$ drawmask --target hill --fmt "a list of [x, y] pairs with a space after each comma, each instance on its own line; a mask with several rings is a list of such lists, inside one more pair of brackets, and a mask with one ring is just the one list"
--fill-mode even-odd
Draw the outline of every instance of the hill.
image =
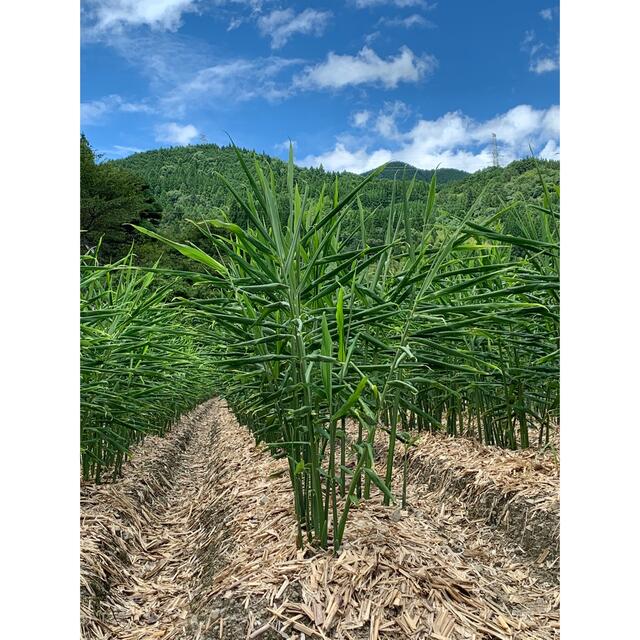
[[[165, 148], [138, 153], [123, 159], [103, 163], [131, 173], [147, 187], [149, 195], [161, 210], [161, 218], [156, 228], [163, 234], [180, 241], [202, 242], [202, 237], [189, 220], [219, 217], [219, 208], [237, 224], [244, 226], [248, 223], [246, 215], [225, 186], [220, 174], [242, 195], [247, 192], [247, 182], [232, 146], [205, 145]], [[550, 187], [559, 183], [559, 161], [534, 161], [530, 158], [517, 161], [503, 168], [489, 168], [470, 174], [452, 169], [438, 169], [438, 194], [436, 201], [436, 216], [441, 217], [460, 216], [482, 193], [482, 203], [479, 214], [495, 211], [514, 200], [541, 203], [542, 191], [538, 170]], [[359, 195], [360, 210], [354, 204], [354, 214], [346, 219], [342, 226], [343, 234], [360, 237], [360, 211], [366, 221], [368, 242], [372, 244], [383, 242], [390, 210], [404, 201], [406, 192], [401, 178], [410, 179], [417, 170], [416, 181], [407, 201], [408, 222], [411, 228], [422, 229], [431, 172], [418, 170], [408, 164], [394, 162], [384, 170], [383, 177], [374, 179]], [[363, 176], [347, 172], [335, 173], [319, 168], [295, 167], [295, 179], [308, 193], [309, 198], [317, 198], [324, 187], [327, 200], [333, 197], [335, 183], [342, 198], [363, 180]], [[240, 148], [240, 155], [253, 172], [255, 161], [272, 173], [282, 212], [287, 211], [286, 196], [287, 164], [280, 159]], [[140, 260], [147, 264], [162, 252], [162, 248], [155, 242], [156, 253], [145, 253]], [[394, 191], [392, 178], [395, 174], [399, 183]]]
[[[467, 209], [482, 193], [484, 209], [499, 207], [516, 199], [526, 202], [535, 202], [541, 200], [543, 195], [543, 187], [540, 180], [540, 175], [547, 186], [560, 185], [560, 161], [538, 160], [531, 157], [515, 161], [504, 167], [489, 167], [468, 175], [462, 180], [447, 184], [439, 191], [439, 206], [452, 210]], [[557, 200], [557, 195], [552, 191], [552, 197]]]
[[[430, 170], [420, 169], [410, 164], [399, 161], [393, 161], [388, 163], [379, 176], [380, 180], [381, 179], [412, 179], [415, 174], [416, 180], [420, 180], [430, 182], [435, 170]], [[448, 168], [439, 168], [437, 171], [437, 180], [439, 185], [447, 184], [464, 178], [470, 175], [469, 173], [461, 170]], [[372, 171], [361, 174], [363, 176], [369, 175]]]
[[[164, 148], [138, 153], [120, 160], [110, 161], [106, 164], [128, 170], [149, 185], [150, 193], [163, 210], [160, 229], [177, 239], [197, 239], [197, 232], [186, 219], [212, 218], [217, 208], [223, 208], [237, 224], [244, 225], [247, 221], [244, 212], [229, 192], [219, 174], [241, 193], [246, 191], [246, 180], [240, 163], [232, 147], [205, 144], [199, 145]], [[327, 193], [333, 193], [334, 183], [338, 183], [340, 196], [344, 196], [356, 187], [364, 177], [348, 172], [329, 172], [321, 168], [295, 167], [295, 181], [308, 189], [309, 197], [317, 197], [324, 187]], [[253, 170], [256, 159], [264, 170], [268, 166], [272, 172], [282, 210], [286, 210], [286, 187], [287, 164], [279, 159], [247, 149], [239, 149], [245, 163]], [[375, 179], [360, 193], [360, 201], [365, 210], [382, 210], [390, 204], [394, 183], [388, 179]], [[430, 183], [418, 179], [410, 197], [411, 202], [420, 203], [425, 201]]]
[[[128, 169], [148, 183], [152, 194], [162, 206], [165, 213], [165, 221], [185, 215], [193, 216], [217, 206], [235, 206], [233, 199], [216, 173], [220, 173], [233, 185], [241, 188], [245, 183], [240, 163], [231, 147], [211, 144], [165, 148], [138, 153], [121, 160], [110, 161], [115, 165]], [[411, 200], [419, 200], [425, 196], [433, 171], [421, 170], [401, 162], [391, 162], [361, 196], [364, 207], [376, 207], [382, 202], [388, 202], [391, 196], [393, 178], [400, 180], [404, 177], [410, 180], [416, 173], [416, 186]], [[342, 193], [350, 192], [361, 180], [363, 176], [348, 172], [329, 172], [321, 168], [296, 167], [295, 179], [308, 186], [310, 194], [318, 193], [323, 185], [332, 185], [337, 178]], [[263, 166], [269, 164], [276, 181], [285, 191], [286, 179], [286, 163], [277, 158], [245, 149], [240, 149], [245, 162], [252, 167], [256, 158]], [[437, 180], [440, 187], [465, 178], [471, 174], [453, 169], [438, 169]]]

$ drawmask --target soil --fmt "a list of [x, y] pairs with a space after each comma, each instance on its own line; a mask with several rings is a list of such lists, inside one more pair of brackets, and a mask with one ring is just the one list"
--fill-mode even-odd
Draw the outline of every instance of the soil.
[[[149, 437], [134, 450], [120, 481], [104, 485], [84, 484], [81, 490], [81, 621], [83, 638], [125, 640], [204, 640], [332, 638], [358, 640], [379, 638], [490, 639], [543, 639], [559, 637], [559, 597], [556, 468], [537, 454], [477, 450], [473, 444], [430, 441], [418, 445], [410, 458], [407, 509], [383, 506], [378, 492], [352, 512], [343, 545], [338, 555], [314, 549], [295, 550], [296, 527], [285, 461], [273, 459], [235, 419], [222, 400], [214, 398], [183, 417], [165, 438]], [[520, 464], [525, 470], [523, 480], [512, 471]]]

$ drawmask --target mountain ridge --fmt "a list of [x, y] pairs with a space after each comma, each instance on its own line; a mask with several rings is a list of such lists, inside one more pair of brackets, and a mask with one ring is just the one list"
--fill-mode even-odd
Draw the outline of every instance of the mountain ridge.
[[[404, 174], [404, 179], [412, 179], [415, 174], [417, 180], [431, 181], [433, 174], [437, 172], [439, 186], [474, 175], [474, 173], [452, 168], [421, 169], [403, 161], [393, 160], [388, 162], [378, 177], [382, 179], [402, 179]], [[112, 158], [105, 161], [126, 166], [134, 159], [155, 154], [173, 154], [179, 151], [188, 150], [195, 154], [215, 150], [219, 152], [225, 152], [232, 149], [232, 145], [219, 145], [210, 143], [203, 144], [163, 147], [139, 151], [121, 158]], [[366, 177], [384, 165], [379, 166], [369, 171], [358, 173], [351, 171], [332, 171], [326, 170], [322, 167], [308, 167], [295, 164], [296, 168], [301, 171], [317, 171], [328, 176], [343, 176]], [[278, 157], [265, 152], [247, 148], [237, 147], [243, 155], [252, 155], [263, 161], [273, 162], [286, 165], [286, 161]]]
[[[443, 185], [457, 180], [461, 180], [472, 174], [469, 172], [452, 168], [421, 169], [403, 161], [389, 161], [378, 177], [384, 179], [411, 179], [415, 176], [417, 180], [430, 181], [434, 173], [437, 173], [437, 179], [439, 184]], [[381, 167], [360, 174], [361, 176], [366, 177]]]
[[[179, 222], [183, 219], [210, 217], [212, 210], [221, 207], [242, 221], [244, 214], [225, 184], [225, 180], [241, 193], [247, 188], [246, 177], [235, 149], [231, 145], [201, 144], [187, 146], [165, 147], [133, 154], [125, 158], [104, 162], [133, 172], [150, 187], [150, 192], [161, 206], [163, 213], [163, 224]], [[511, 163], [505, 167], [489, 167], [472, 173], [446, 168], [436, 170], [439, 201], [450, 211], [456, 210], [464, 201], [469, 206], [473, 198], [477, 197], [485, 186], [498, 198], [509, 199], [520, 191], [538, 194], [536, 164], [551, 173], [552, 183], [558, 182], [559, 162], [525, 158]], [[400, 183], [411, 180], [415, 174], [416, 181], [409, 197], [419, 208], [427, 197], [433, 170], [422, 170], [399, 161], [394, 161], [386, 165], [381, 177], [375, 178], [358, 194], [358, 200], [368, 211], [388, 206], [393, 196], [393, 177]], [[333, 191], [336, 181], [341, 197], [354, 190], [371, 171], [361, 175], [350, 172], [330, 172], [321, 167], [302, 167], [295, 165], [294, 178], [309, 195], [317, 196], [325, 188], [325, 196]], [[239, 155], [253, 174], [255, 161], [264, 168], [269, 167], [265, 177], [271, 172], [279, 198], [284, 199], [287, 191], [287, 163], [279, 158], [247, 149], [238, 148]]]
[[[163, 264], [181, 265], [179, 258], [164, 256], [162, 248], [156, 243], [140, 243], [140, 239], [121, 223], [148, 219], [151, 211], [154, 219], [149, 221], [160, 233], [180, 242], [202, 242], [201, 233], [190, 221], [225, 217], [242, 227], [250, 225], [246, 212], [229, 190], [227, 184], [241, 197], [250, 189], [241, 164], [247, 165], [255, 177], [254, 160], [261, 166], [265, 178], [273, 181], [278, 210], [287, 211], [287, 163], [280, 159], [250, 150], [238, 149], [242, 164], [232, 146], [203, 145], [168, 147], [136, 153], [121, 159], [95, 163], [94, 154], [85, 138], [81, 138], [81, 157], [86, 156], [81, 173], [81, 211], [86, 221], [83, 242], [94, 246], [104, 233], [103, 254], [120, 258], [131, 241], [137, 240], [140, 263], [152, 264], [162, 256]], [[448, 182], [443, 181], [443, 169], [437, 170], [436, 215], [445, 218], [461, 215], [482, 198], [480, 210], [486, 215], [498, 211], [513, 201], [540, 203], [547, 197], [540, 182], [541, 175], [550, 186], [559, 184], [560, 162], [525, 158], [503, 167], [489, 167]], [[346, 217], [342, 227], [346, 238], [359, 237], [361, 223], [364, 215], [370, 244], [384, 243], [390, 209], [394, 203], [405, 202], [409, 228], [422, 229], [424, 222], [424, 206], [429, 196], [431, 172], [395, 161], [359, 192], [351, 214]], [[304, 198], [324, 198], [326, 207], [335, 197], [342, 198], [362, 184], [363, 176], [349, 172], [327, 172], [322, 167], [308, 168], [295, 166], [294, 177]], [[416, 179], [411, 189], [408, 184], [415, 174]], [[558, 198], [552, 189], [551, 198]]]

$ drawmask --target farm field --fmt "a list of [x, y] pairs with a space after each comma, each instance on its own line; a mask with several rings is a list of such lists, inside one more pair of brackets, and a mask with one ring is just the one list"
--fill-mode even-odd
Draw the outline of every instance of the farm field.
[[[296, 168], [291, 144], [288, 163], [266, 162], [230, 145], [243, 179], [214, 174], [235, 202], [191, 222], [199, 237], [191, 241], [148, 222], [129, 225], [144, 242], [161, 246], [179, 261], [141, 263], [134, 246], [124, 256], [101, 257], [101, 242], [81, 257], [81, 589], [83, 638], [201, 638], [472, 639], [553, 638], [559, 635], [559, 191], [556, 167], [530, 159], [487, 174], [463, 177], [439, 189], [437, 171], [417, 186], [418, 176], [381, 178], [385, 168], [314, 189]], [[384, 205], [384, 230], [363, 197], [371, 187]]]
[[[274, 638], [559, 638], [558, 529], [558, 464], [551, 451], [512, 452], [480, 446], [469, 440], [427, 435], [413, 450], [408, 465], [407, 509], [382, 505], [379, 494], [355, 508], [340, 553], [296, 547], [296, 522], [284, 460], [275, 460], [234, 417], [223, 400], [213, 399], [192, 410], [165, 438], [151, 436], [136, 448], [119, 481], [100, 485], [86, 484], [82, 490], [82, 625], [85, 638], [153, 639]], [[546, 532], [541, 540], [535, 538], [543, 527]]]

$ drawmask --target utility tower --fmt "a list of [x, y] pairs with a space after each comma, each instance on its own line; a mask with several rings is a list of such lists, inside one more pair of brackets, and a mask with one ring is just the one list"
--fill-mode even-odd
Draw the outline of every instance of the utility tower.
[[499, 157], [497, 141], [497, 137], [495, 133], [492, 133], [492, 157], [493, 167], [500, 167], [499, 161]]

